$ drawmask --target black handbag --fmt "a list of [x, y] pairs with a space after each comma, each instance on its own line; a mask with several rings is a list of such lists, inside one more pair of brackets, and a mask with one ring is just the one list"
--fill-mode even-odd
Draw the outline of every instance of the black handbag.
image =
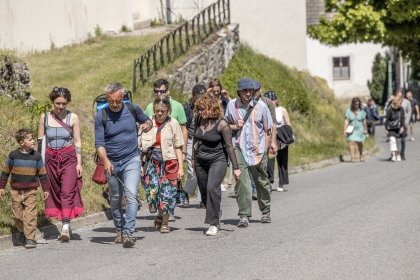
[[396, 130], [400, 129], [402, 125], [401, 126], [400, 114], [401, 116], [400, 110], [398, 119], [392, 120], [390, 120], [388, 121], [387, 130]]

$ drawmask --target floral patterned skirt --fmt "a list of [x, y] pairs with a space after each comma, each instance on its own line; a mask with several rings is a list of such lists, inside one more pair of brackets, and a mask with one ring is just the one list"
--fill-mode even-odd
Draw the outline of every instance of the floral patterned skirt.
[[156, 213], [157, 209], [161, 209], [163, 214], [173, 214], [176, 204], [183, 202], [185, 198], [181, 183], [176, 180], [171, 180], [166, 177], [165, 167], [167, 162], [161, 162], [154, 159], [148, 159], [146, 164], [148, 169], [142, 178], [142, 182], [145, 189], [147, 201], [150, 213]]

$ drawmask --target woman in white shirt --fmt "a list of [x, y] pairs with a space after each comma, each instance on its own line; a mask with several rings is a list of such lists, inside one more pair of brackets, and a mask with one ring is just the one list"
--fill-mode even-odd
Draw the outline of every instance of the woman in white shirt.
[[[285, 191], [284, 186], [285, 185], [289, 184], [288, 171], [288, 145], [279, 142], [277, 138], [277, 142], [279, 149], [276, 156], [278, 165], [279, 183], [277, 190], [279, 192]], [[280, 102], [277, 97], [273, 91], [269, 91], [264, 94], [264, 96], [272, 100], [276, 107], [276, 118], [275, 122], [278, 130], [282, 125], [287, 125], [291, 126], [289, 117], [288, 113], [286, 109], [280, 105]], [[267, 164], [267, 172], [269, 177], [269, 181], [273, 184], [274, 180], [274, 158], [270, 159], [269, 157]]]

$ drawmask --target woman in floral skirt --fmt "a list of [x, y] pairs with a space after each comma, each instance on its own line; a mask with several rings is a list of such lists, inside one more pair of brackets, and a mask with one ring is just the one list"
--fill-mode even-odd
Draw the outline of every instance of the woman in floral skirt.
[[183, 167], [182, 147], [184, 144], [181, 128], [178, 122], [170, 117], [171, 111], [171, 106], [170, 101], [167, 97], [163, 96], [155, 99], [153, 106], [154, 115], [152, 117], [153, 127], [148, 133], [143, 133], [140, 137], [140, 141], [144, 164], [142, 171], [142, 181], [145, 188], [148, 206], [151, 213], [158, 213], [154, 222], [155, 226], [162, 233], [169, 233], [170, 231], [168, 224], [169, 215], [173, 214], [177, 201], [182, 202], [183, 196], [179, 182], [184, 175]]

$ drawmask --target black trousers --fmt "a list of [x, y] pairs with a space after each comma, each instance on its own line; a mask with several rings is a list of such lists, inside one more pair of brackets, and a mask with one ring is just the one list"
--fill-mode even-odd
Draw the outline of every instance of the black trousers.
[[221, 197], [221, 184], [226, 173], [227, 169], [227, 164], [226, 155], [222, 152], [217, 152], [214, 154], [208, 154], [198, 151], [195, 157], [195, 170], [199, 188], [201, 193], [202, 201], [206, 208], [206, 212], [205, 223], [212, 225], [219, 225]]
[[[277, 158], [278, 167], [279, 181], [279, 185], [285, 185], [289, 184], [288, 171], [288, 146], [282, 150], [278, 150], [276, 158]], [[272, 183], [274, 182], [274, 158], [272, 159], [268, 158], [267, 167], [267, 172], [269, 181]], [[278, 144], [280, 148], [280, 143], [278, 143]]]

